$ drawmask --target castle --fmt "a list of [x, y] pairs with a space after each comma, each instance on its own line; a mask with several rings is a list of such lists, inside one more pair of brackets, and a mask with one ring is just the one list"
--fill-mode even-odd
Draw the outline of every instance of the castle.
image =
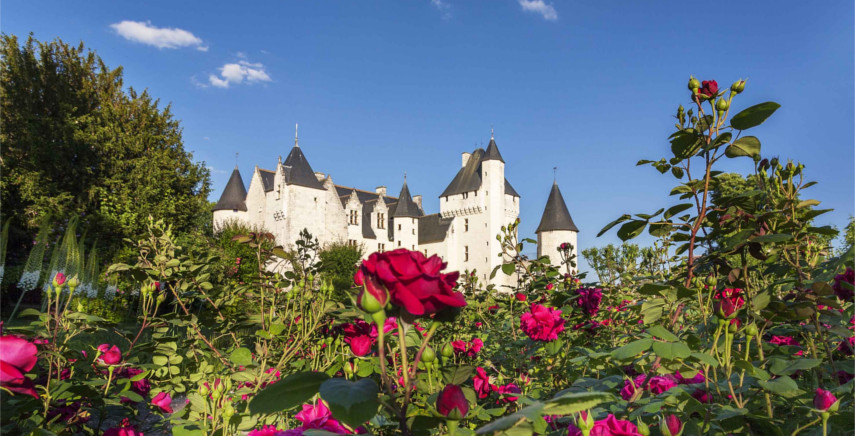
[[[330, 176], [313, 170], [299, 145], [296, 135], [294, 145], [284, 162], [280, 159], [274, 171], [255, 167], [247, 190], [236, 166], [213, 212], [213, 222], [215, 229], [232, 220], [263, 228], [275, 236], [277, 244], [287, 247], [297, 240], [302, 230], [307, 229], [322, 244], [344, 242], [356, 246], [363, 245], [365, 257], [374, 252], [404, 248], [421, 251], [427, 256], [438, 255], [447, 263], [449, 270], [476, 271], [481, 280], [498, 286], [515, 284], [515, 279], [500, 273], [490, 280], [492, 270], [503, 263], [501, 245], [496, 236], [504, 226], [517, 219], [520, 211], [520, 196], [505, 177], [505, 163], [492, 135], [488, 147], [462, 153], [461, 168], [440, 196], [440, 212], [428, 215], [423, 211], [421, 195], [412, 196], [405, 178], [398, 197], [389, 196], [385, 186], [376, 187], [373, 192], [335, 184]], [[558, 187], [554, 182], [537, 231], [537, 256], [549, 256], [555, 265], [559, 262], [558, 246], [567, 241], [577, 247], [577, 230]]]

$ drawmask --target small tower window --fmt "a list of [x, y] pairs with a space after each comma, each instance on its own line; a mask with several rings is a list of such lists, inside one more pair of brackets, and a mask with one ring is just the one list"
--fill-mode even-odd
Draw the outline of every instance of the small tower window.
[[468, 262], [469, 260], [469, 248], [470, 247], [466, 246], [464, 248], [464, 262]]
[[400, 247], [401, 247], [401, 241], [398, 241], [397, 246]]
[[400, 232], [401, 228], [401, 224], [398, 224], [398, 229]]
[[469, 220], [470, 219], [466, 218], [464, 220], [464, 232], [468, 232], [469, 228]]
[[415, 230], [413, 227], [412, 231], [412, 235], [415, 235]]

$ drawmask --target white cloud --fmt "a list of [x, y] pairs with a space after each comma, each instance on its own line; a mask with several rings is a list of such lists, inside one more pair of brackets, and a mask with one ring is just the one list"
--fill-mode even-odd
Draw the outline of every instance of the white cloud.
[[204, 45], [202, 39], [196, 36], [190, 32], [179, 28], [161, 28], [154, 26], [149, 22], [139, 22], [126, 20], [109, 26], [118, 34], [128, 40], [141, 43], [159, 48], [164, 48], [173, 49], [187, 47], [193, 47], [200, 51], [206, 52], [209, 48]]
[[209, 84], [215, 87], [226, 88], [233, 84], [240, 84], [245, 81], [248, 84], [263, 82], [270, 82], [272, 80], [261, 63], [253, 63], [243, 60], [236, 63], [227, 63], [220, 68], [220, 77], [213, 74], [209, 75]]
[[520, 5], [524, 11], [538, 13], [542, 15], [545, 20], [554, 21], [558, 19], [557, 13], [554, 7], [550, 4], [545, 3], [544, 0], [519, 0]]
[[451, 14], [449, 10], [451, 6], [447, 3], [442, 0], [430, 0], [432, 5], [442, 12], [442, 18], [447, 19], [451, 18]]

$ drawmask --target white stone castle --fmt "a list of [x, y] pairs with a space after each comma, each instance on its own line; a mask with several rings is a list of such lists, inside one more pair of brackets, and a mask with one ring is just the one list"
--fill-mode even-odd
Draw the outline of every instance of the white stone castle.
[[[481, 280], [498, 285], [514, 285], [515, 279], [499, 272], [491, 281], [490, 276], [494, 268], [502, 263], [500, 242], [495, 238], [502, 228], [517, 219], [520, 209], [520, 196], [505, 177], [505, 163], [492, 136], [487, 148], [462, 153], [461, 169], [440, 196], [440, 212], [428, 215], [423, 211], [421, 195], [412, 196], [405, 180], [398, 196], [388, 196], [386, 186], [378, 186], [373, 192], [335, 184], [330, 175], [313, 171], [301, 149], [295, 134], [295, 143], [284, 162], [280, 159], [274, 170], [261, 169], [256, 165], [247, 191], [236, 166], [220, 198], [213, 210], [213, 224], [216, 229], [232, 219], [251, 226], [263, 228], [275, 236], [277, 244], [288, 247], [298, 240], [301, 230], [306, 229], [323, 245], [337, 241], [363, 247], [365, 257], [376, 251], [387, 251], [399, 248], [422, 251], [426, 256], [439, 255], [448, 265], [448, 270], [476, 271]], [[537, 229], [538, 256], [549, 256], [554, 265], [559, 263], [558, 246], [565, 241], [577, 246], [577, 230], [556, 183], [553, 183], [541, 221]]]

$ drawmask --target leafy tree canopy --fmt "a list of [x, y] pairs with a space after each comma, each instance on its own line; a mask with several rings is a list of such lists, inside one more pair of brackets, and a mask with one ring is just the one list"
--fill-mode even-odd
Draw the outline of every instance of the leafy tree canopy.
[[0, 35], [0, 139], [3, 149], [0, 189], [4, 218], [11, 218], [19, 244], [29, 241], [42, 221], [57, 229], [70, 216], [81, 216], [80, 227], [105, 250], [108, 258], [115, 254], [123, 238], [132, 238], [144, 232], [148, 216], [169, 221], [179, 233], [204, 226], [208, 215], [209, 173], [203, 163], [193, 162], [191, 154], [184, 149], [179, 121], [174, 118], [169, 105], [163, 107], [146, 92], [123, 87], [122, 68], [110, 69], [92, 50], [85, 50], [82, 43], [75, 47], [60, 41], [40, 42], [30, 36], [22, 46], [15, 35]]

